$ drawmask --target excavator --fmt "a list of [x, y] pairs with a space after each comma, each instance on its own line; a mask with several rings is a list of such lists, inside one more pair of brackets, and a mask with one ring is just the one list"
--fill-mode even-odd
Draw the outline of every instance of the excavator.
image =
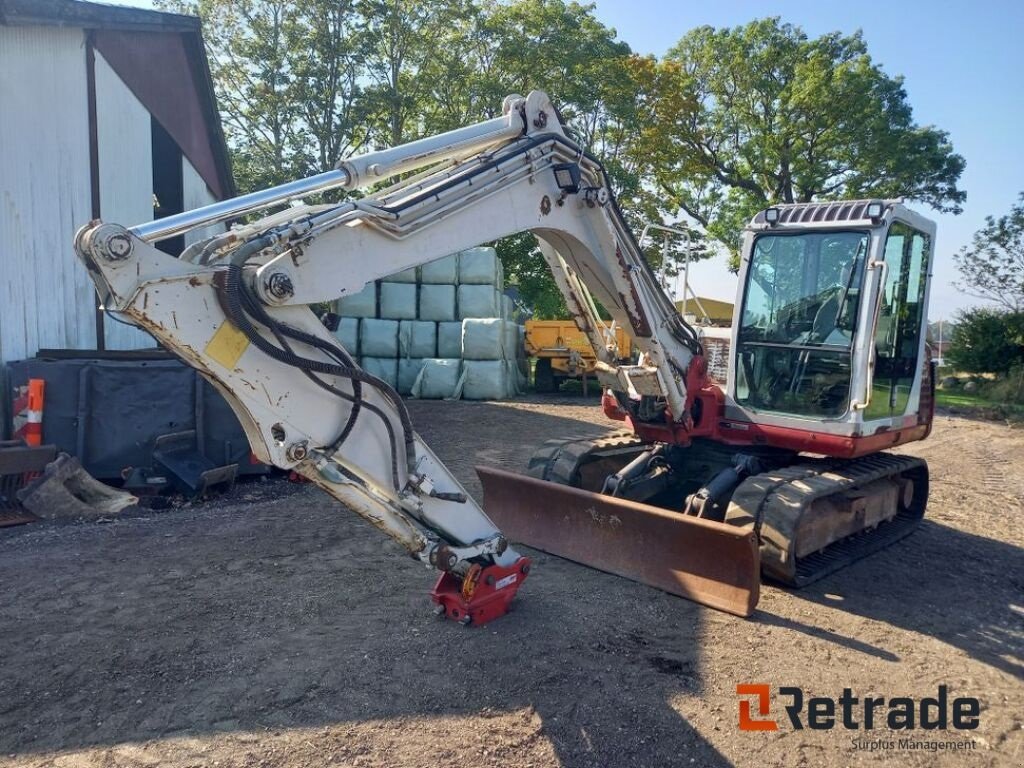
[[[511, 546], [512, 540], [745, 617], [755, 611], [762, 576], [787, 586], [805, 585], [908, 534], [925, 513], [929, 474], [924, 461], [887, 450], [928, 436], [932, 425], [934, 378], [923, 339], [935, 225], [897, 201], [876, 199], [775, 205], [758, 212], [744, 233], [737, 305], [725, 388], [710, 381], [700, 331], [686, 323], [666, 296], [623, 217], [602, 164], [571, 138], [547, 94], [506, 97], [500, 116], [432, 137], [343, 160], [332, 171], [130, 227], [96, 220], [77, 231], [74, 248], [93, 278], [105, 309], [142, 328], [213, 383], [235, 411], [259, 460], [303, 476], [401, 544], [412, 557], [439, 573], [431, 595], [440, 616], [479, 626], [504, 615], [530, 571], [531, 560]], [[415, 432], [403, 399], [385, 382], [365, 372], [307, 306], [357, 292], [372, 280], [526, 230], [533, 234], [576, 323], [595, 349], [603, 412], [622, 427], [600, 439], [561, 439], [541, 445], [524, 475], [480, 466], [485, 503], [481, 507]], [[231, 225], [171, 256], [156, 247], [162, 240], [227, 222]], [[632, 337], [641, 354], [637, 362], [623, 361], [599, 307]], [[333, 203], [309, 204], [303, 198], [330, 190], [361, 193]]]

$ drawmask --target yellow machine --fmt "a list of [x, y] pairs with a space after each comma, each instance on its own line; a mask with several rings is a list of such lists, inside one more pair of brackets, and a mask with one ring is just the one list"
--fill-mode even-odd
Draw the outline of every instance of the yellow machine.
[[[534, 376], [535, 389], [539, 392], [556, 392], [564, 379], [581, 377], [586, 395], [588, 377], [594, 375], [597, 358], [592, 345], [586, 334], [578, 328], [573, 319], [557, 320], [530, 320], [526, 322], [525, 346], [527, 356], [537, 358]], [[609, 337], [613, 333], [618, 352], [618, 361], [629, 361], [632, 356], [632, 341], [622, 327], [608, 328]]]

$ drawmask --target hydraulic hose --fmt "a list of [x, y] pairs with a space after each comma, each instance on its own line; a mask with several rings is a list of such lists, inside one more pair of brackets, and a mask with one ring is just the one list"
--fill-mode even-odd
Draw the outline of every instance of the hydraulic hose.
[[[358, 368], [346, 354], [347, 364], [339, 364], [305, 358], [294, 353], [283, 337], [291, 338], [319, 349], [337, 359], [341, 352], [317, 337], [275, 321], [262, 307], [258, 300], [244, 284], [243, 266], [248, 259], [274, 242], [270, 236], [264, 236], [245, 243], [234, 253], [226, 271], [218, 276], [218, 295], [227, 316], [255, 347], [277, 361], [299, 369], [315, 380], [318, 385], [347, 401], [353, 403], [353, 410], [342, 431], [332, 444], [334, 451], [346, 439], [354, 425], [359, 406], [365, 408], [382, 419], [388, 432], [391, 449], [392, 479], [397, 492], [403, 488], [399, 478], [394, 430], [386, 413], [362, 398], [360, 384], [366, 384], [378, 390], [395, 405], [402, 426], [407, 462], [410, 469], [415, 463], [415, 437], [407, 408], [399, 395], [390, 385]], [[353, 386], [353, 395], [349, 395], [314, 376], [314, 372], [349, 379]], [[246, 309], [271, 331], [284, 348], [277, 347], [261, 335], [250, 321]]]

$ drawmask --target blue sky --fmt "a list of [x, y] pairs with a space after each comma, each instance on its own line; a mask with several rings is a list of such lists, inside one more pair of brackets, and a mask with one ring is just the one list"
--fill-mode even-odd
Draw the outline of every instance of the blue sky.
[[[958, 309], [982, 302], [962, 294], [950, 284], [957, 278], [952, 256], [984, 224], [985, 215], [1006, 213], [1024, 187], [1024, 47], [1019, 40], [1024, 27], [1024, 3], [999, 0], [959, 3], [944, 0], [888, 3], [780, 0], [770, 3], [735, 0], [672, 2], [668, 0], [596, 0], [596, 15], [639, 53], [663, 54], [689, 29], [703, 25], [732, 27], [762, 16], [776, 15], [815, 36], [838, 29], [847, 34], [861, 28], [873, 59], [890, 75], [901, 75], [918, 124], [936, 126], [949, 133], [955, 150], [967, 159], [960, 185], [968, 196], [962, 215], [940, 215], [918, 205], [919, 210], [939, 222], [930, 308], [931, 320], [950, 319]], [[735, 294], [735, 283], [719, 260], [693, 269], [691, 283], [698, 294], [729, 299]]]
[[[969, 195], [961, 216], [939, 215], [922, 207], [921, 211], [939, 221], [930, 314], [932, 320], [950, 319], [958, 309], [979, 303], [950, 285], [957, 278], [951, 256], [983, 225], [985, 215], [1006, 213], [1024, 187], [1024, 47], [1019, 40], [1024, 27], [1024, 3], [1007, 0], [982, 0], [968, 4], [937, 0], [845, 3], [802, 0], [778, 0], [770, 4], [741, 0], [705, 0], [701, 2], [673, 2], [669, 0], [596, 0], [596, 15], [638, 53], [662, 55], [688, 30], [699, 25], [736, 26], [762, 16], [777, 15], [814, 36], [835, 30], [847, 33], [862, 29], [872, 58], [890, 75], [902, 75], [917, 122], [947, 130], [956, 151], [967, 159], [960, 185]], [[691, 282], [698, 294], [733, 300], [736, 283], [721, 257], [692, 269]], [[153, 7], [149, 0], [121, 0], [121, 4]]]

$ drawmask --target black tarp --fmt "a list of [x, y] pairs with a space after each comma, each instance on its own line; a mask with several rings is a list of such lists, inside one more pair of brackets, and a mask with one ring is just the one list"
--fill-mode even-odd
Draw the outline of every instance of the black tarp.
[[101, 479], [119, 479], [124, 468], [151, 466], [153, 442], [159, 435], [195, 429], [200, 448], [216, 465], [238, 463], [239, 474], [267, 472], [267, 466], [250, 462], [250, 445], [239, 422], [220, 393], [193, 370], [174, 358], [158, 353], [138, 356], [97, 353], [93, 356], [46, 357], [44, 352], [37, 358], [7, 363], [7, 412], [16, 388], [35, 377], [46, 381], [43, 421], [43, 442], [56, 444], [58, 449], [78, 457], [89, 474]]

